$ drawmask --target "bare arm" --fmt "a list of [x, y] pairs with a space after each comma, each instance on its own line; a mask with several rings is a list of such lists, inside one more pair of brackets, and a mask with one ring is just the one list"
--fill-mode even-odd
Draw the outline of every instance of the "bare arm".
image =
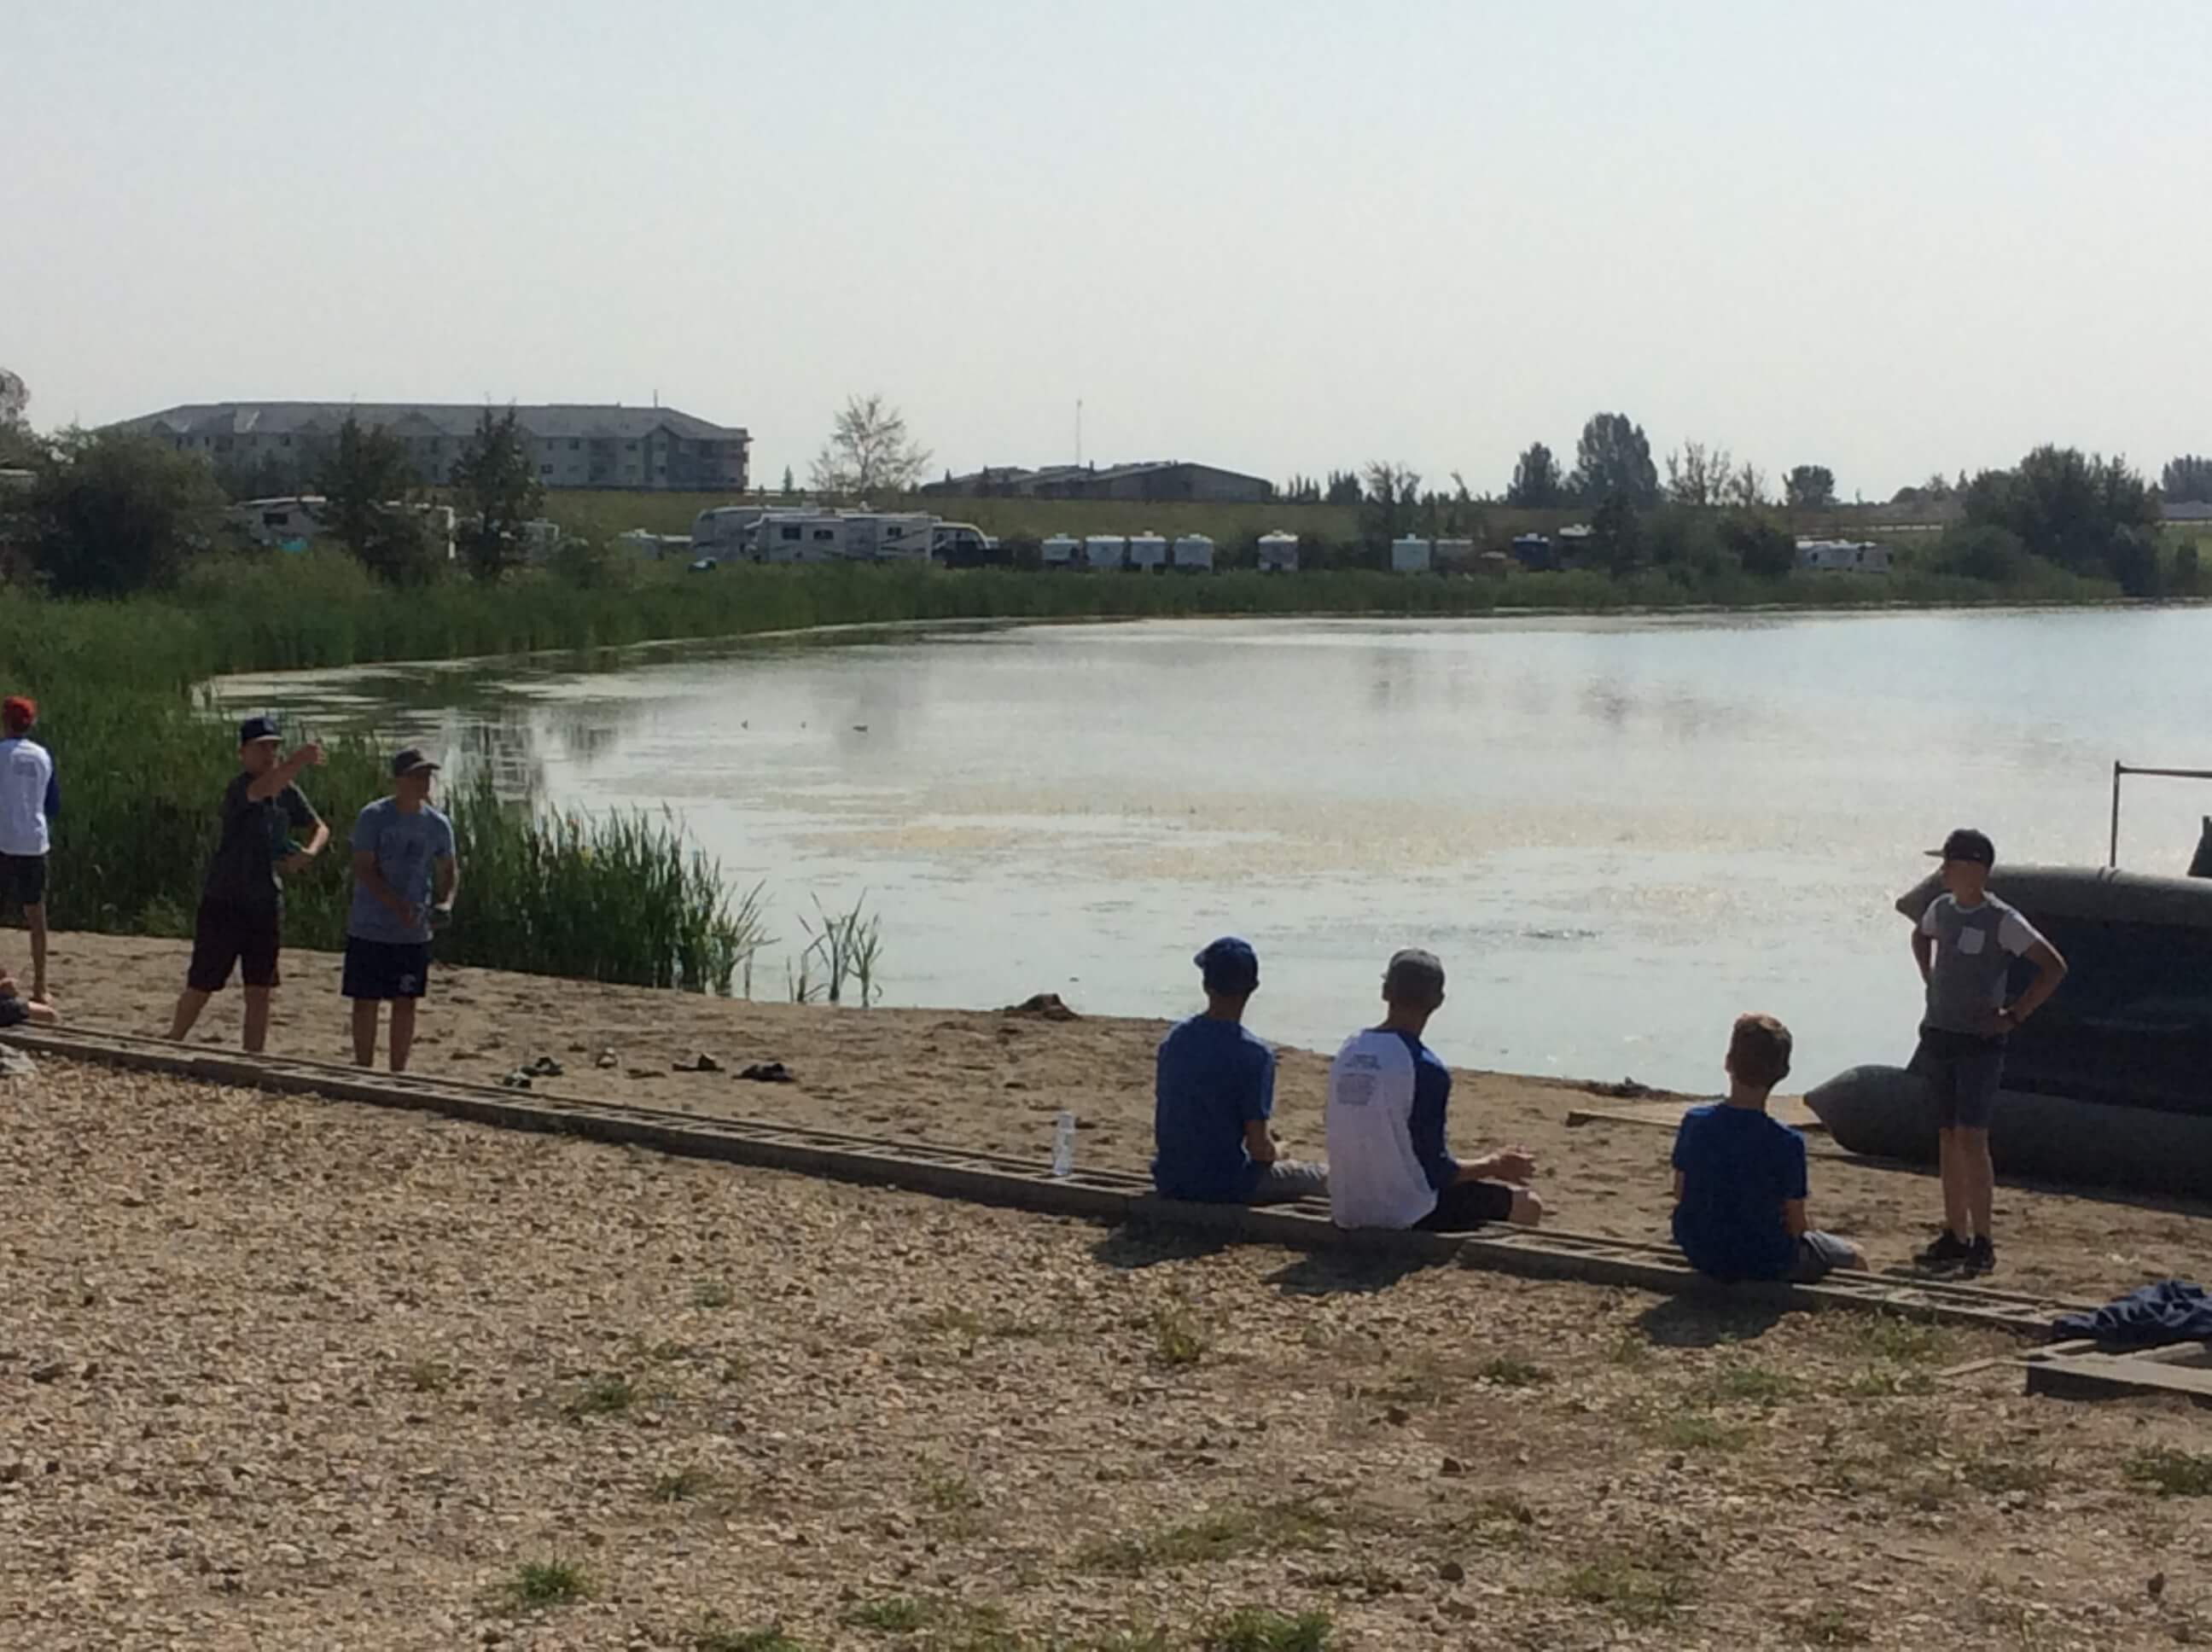
[[284, 858], [280, 865], [280, 870], [289, 876], [305, 872], [327, 844], [329, 835], [328, 824], [318, 819], [307, 841], [296, 852]]
[[1678, 1205], [1681, 1202], [1685, 1189], [1685, 1180], [1683, 1173], [1677, 1169], [1673, 1175], [1673, 1200]]
[[1244, 1143], [1247, 1153], [1254, 1163], [1273, 1163], [1279, 1157], [1279, 1151], [1266, 1121], [1249, 1121], [1244, 1127]]
[[1801, 1237], [1809, 1230], [1805, 1200], [1801, 1199], [1784, 1201], [1783, 1211], [1784, 1226], [1788, 1236], [1794, 1240]]
[[1924, 986], [1928, 984], [1931, 977], [1934, 939], [1916, 927], [1911, 937], [1911, 951]]
[[1495, 1180], [1516, 1184], [1525, 1183], [1533, 1178], [1536, 1168], [1533, 1157], [1523, 1148], [1516, 1146], [1503, 1149], [1482, 1158], [1464, 1162], [1460, 1166], [1456, 1181], [1462, 1182], [1487, 1180]]
[[434, 862], [434, 904], [441, 908], [450, 908], [459, 886], [457, 857], [447, 855]]
[[2009, 1025], [2016, 1027], [2035, 1012], [2054, 993], [2068, 974], [2068, 966], [2063, 957], [2047, 942], [2039, 940], [2029, 947], [2025, 957], [2038, 968], [2036, 976], [2013, 1003], [1999, 1012]]
[[267, 773], [255, 778], [247, 787], [246, 796], [249, 801], [264, 801], [278, 795], [293, 784], [306, 768], [319, 764], [323, 760], [323, 750], [319, 744], [309, 742], [298, 748]]

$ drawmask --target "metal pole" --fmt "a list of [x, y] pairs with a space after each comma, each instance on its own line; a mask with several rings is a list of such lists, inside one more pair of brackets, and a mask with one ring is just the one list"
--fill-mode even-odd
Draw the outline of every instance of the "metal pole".
[[2112, 786], [2111, 832], [2107, 865], [2107, 869], [2117, 869], [2117, 848], [2120, 807], [2120, 784], [2125, 766], [2115, 760]]

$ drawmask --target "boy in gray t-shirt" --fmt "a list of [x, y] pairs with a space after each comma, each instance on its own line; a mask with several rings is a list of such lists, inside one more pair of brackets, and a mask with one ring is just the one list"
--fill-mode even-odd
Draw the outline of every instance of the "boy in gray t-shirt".
[[[2050, 998], [2067, 973], [2065, 960], [2017, 910], [1986, 891], [1995, 852], [1989, 838], [1975, 829], [1952, 831], [1942, 849], [1929, 852], [1942, 861], [1938, 873], [1897, 902], [1901, 914], [1916, 920], [1911, 948], [1926, 988], [1926, 1005], [1911, 1068], [1929, 1081], [1936, 1097], [1947, 1226], [1916, 1259], [1925, 1267], [1961, 1266], [1967, 1273], [1988, 1272], [1996, 1264], [1990, 1231], [1994, 1179], [1988, 1135], [2008, 1036]], [[2021, 956], [2037, 966], [2037, 976], [2015, 1000], [2005, 1002], [2011, 962]]]

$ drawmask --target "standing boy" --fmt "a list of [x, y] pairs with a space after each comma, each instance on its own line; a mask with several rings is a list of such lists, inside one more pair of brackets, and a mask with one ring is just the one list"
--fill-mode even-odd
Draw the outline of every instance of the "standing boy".
[[[1991, 840], [1977, 829], [1959, 829], [1929, 855], [1940, 859], [1942, 889], [1918, 915], [1911, 945], [1926, 989], [1925, 1011], [1911, 1066], [1935, 1090], [1946, 1226], [1915, 1259], [1924, 1267], [1959, 1266], [1969, 1273], [1985, 1273], [1996, 1266], [1991, 1231], [1994, 1181], [1989, 1133], [2008, 1036], [2048, 999], [2068, 973], [2063, 957], [2014, 908], [1986, 890], [1995, 857]], [[2013, 958], [2024, 957], [2035, 966], [2036, 975], [2017, 999], [2007, 1003], [2008, 980]]]
[[374, 1063], [380, 1005], [391, 1003], [390, 1067], [394, 1073], [405, 1071], [414, 1040], [416, 1005], [426, 990], [434, 923], [448, 918], [459, 881], [454, 835], [449, 818], [428, 804], [431, 785], [440, 767], [412, 747], [393, 757], [393, 794], [367, 805], [358, 817], [350, 839], [354, 881], [341, 993], [350, 1000], [355, 1061], [364, 1068]]
[[[274, 991], [279, 981], [283, 877], [304, 872], [327, 843], [328, 830], [295, 783], [301, 772], [323, 761], [322, 748], [311, 741], [280, 760], [276, 722], [265, 716], [247, 719], [240, 728], [240, 774], [233, 778], [222, 796], [221, 838], [209, 865], [197, 919], [187, 985], [176, 1006], [170, 1037], [185, 1039], [212, 994], [224, 987], [234, 966], [241, 975], [245, 1001], [243, 1048], [251, 1054], [264, 1049]], [[294, 834], [307, 834], [304, 844]]]
[[1481, 1159], [1460, 1163], [1446, 1151], [1446, 1118], [1451, 1080], [1448, 1067], [1421, 1042], [1427, 1022], [1444, 1000], [1444, 971], [1430, 952], [1409, 948], [1392, 956], [1382, 985], [1387, 1015], [1378, 1026], [1353, 1035], [1340, 1048], [1330, 1072], [1326, 1114], [1332, 1217], [1339, 1227], [1463, 1231], [1497, 1220], [1535, 1226], [1541, 1218], [1543, 1203], [1526, 1185], [1535, 1168], [1526, 1150], [1510, 1147]]
[[31, 1003], [48, 1004], [46, 908], [45, 902], [52, 820], [59, 810], [59, 791], [52, 753], [29, 736], [38, 717], [36, 703], [25, 696], [10, 696], [0, 702], [0, 914], [10, 904], [20, 905], [28, 932], [32, 966]]
[[1274, 1052], [1243, 1026], [1243, 1012], [1260, 981], [1256, 952], [1242, 938], [1224, 936], [1195, 955], [1208, 1007], [1173, 1029], [1158, 1047], [1156, 1066], [1156, 1156], [1152, 1167], [1156, 1188], [1163, 1197], [1205, 1202], [1261, 1205], [1291, 1202], [1328, 1188], [1325, 1167], [1283, 1159], [1270, 1127], [1275, 1064]]
[[1814, 1284], [1835, 1268], [1863, 1269], [1867, 1263], [1856, 1247], [1834, 1236], [1810, 1230], [1806, 1214], [1808, 1154], [1803, 1136], [1767, 1114], [1768, 1094], [1790, 1072], [1793, 1042], [1788, 1029], [1771, 1016], [1747, 1014], [1735, 1021], [1724, 1066], [1730, 1085], [1727, 1100], [1689, 1109], [1679, 1128], [1673, 1151], [1675, 1242], [1698, 1272], [1720, 1280], [1765, 1279]]

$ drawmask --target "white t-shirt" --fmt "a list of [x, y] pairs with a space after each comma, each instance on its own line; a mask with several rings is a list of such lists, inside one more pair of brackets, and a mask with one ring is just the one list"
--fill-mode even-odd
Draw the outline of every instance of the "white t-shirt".
[[52, 757], [43, 746], [24, 736], [0, 739], [0, 853], [26, 857], [46, 855], [50, 849], [49, 830], [45, 809], [54, 768]]
[[1404, 1039], [1391, 1032], [1369, 1029], [1348, 1038], [1334, 1059], [1330, 1073], [1325, 1114], [1332, 1218], [1338, 1227], [1406, 1229], [1430, 1215], [1439, 1198], [1413, 1148], [1411, 1123], [1416, 1092], [1415, 1057]]

